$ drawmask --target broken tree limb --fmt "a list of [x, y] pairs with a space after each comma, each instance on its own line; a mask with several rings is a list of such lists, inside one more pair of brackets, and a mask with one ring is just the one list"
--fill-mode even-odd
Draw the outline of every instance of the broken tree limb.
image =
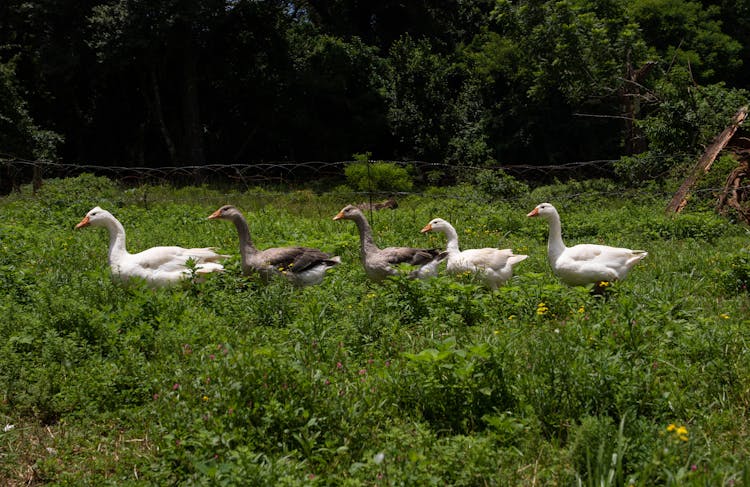
[[721, 214], [726, 214], [728, 211], [728, 207], [735, 210], [739, 219], [745, 223], [750, 224], [750, 210], [745, 203], [749, 200], [748, 187], [742, 182], [750, 178], [750, 159], [745, 159], [730, 173], [727, 179], [724, 190], [718, 199], [716, 210]]
[[687, 203], [687, 197], [690, 190], [698, 180], [702, 176], [710, 170], [711, 166], [720, 152], [721, 152], [733, 136], [748, 114], [748, 107], [744, 105], [734, 116], [730, 124], [708, 146], [687, 177], [673, 197], [666, 209], [666, 213], [678, 213], [684, 208]]

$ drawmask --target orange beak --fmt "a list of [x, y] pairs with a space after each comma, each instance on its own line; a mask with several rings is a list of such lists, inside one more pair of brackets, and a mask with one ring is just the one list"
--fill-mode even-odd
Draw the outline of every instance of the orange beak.
[[220, 218], [221, 214], [221, 209], [218, 209], [209, 216], [208, 215], [207, 219], [215, 219]]
[[431, 231], [432, 229], [432, 225], [428, 223], [425, 227], [421, 229], [421, 233], [425, 233]]
[[90, 223], [89, 218], [90, 217], [86, 216], [75, 226], [75, 230], [76, 229], [88, 226]]
[[527, 217], [533, 217], [538, 216], [538, 208], [534, 208], [532, 211], [527, 214]]
[[336, 216], [333, 217], [333, 220], [338, 220], [343, 218], [344, 216], [343, 212], [339, 212]]

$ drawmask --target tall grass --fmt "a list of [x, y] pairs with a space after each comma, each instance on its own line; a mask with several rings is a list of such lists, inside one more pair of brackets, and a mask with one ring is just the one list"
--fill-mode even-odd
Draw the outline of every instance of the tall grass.
[[[330, 220], [348, 200], [336, 193], [248, 191], [228, 197], [210, 188], [143, 187], [125, 190], [102, 178], [86, 177], [49, 181], [38, 195], [16, 194], [0, 199], [0, 427], [0, 484], [51, 483], [65, 485], [120, 483], [240, 485], [426, 485], [748, 485], [750, 376], [747, 230], [709, 213], [698, 212], [667, 219], [661, 211], [666, 201], [595, 197], [563, 200], [564, 186], [541, 188], [508, 204], [445, 198], [445, 189], [402, 199], [397, 210], [376, 213], [372, 220], [380, 245], [442, 246], [440, 237], [420, 235], [419, 229], [433, 217], [446, 217], [458, 228], [462, 247], [506, 246], [530, 255], [507, 285], [495, 292], [486, 291], [471, 276], [414, 281], [399, 277], [377, 286], [366, 279], [359, 263], [359, 242], [353, 226]], [[124, 223], [131, 252], [157, 245], [214, 246], [231, 255], [226, 272], [202, 283], [155, 290], [112, 283], [106, 263], [107, 235], [100, 229], [71, 230], [95, 204], [108, 209]], [[546, 262], [546, 226], [524, 215], [544, 198], [559, 207], [567, 243], [599, 242], [649, 250], [649, 256], [603, 297], [558, 283]], [[342, 256], [343, 264], [330, 271], [321, 285], [297, 290], [281, 280], [268, 283], [240, 275], [235, 229], [204, 218], [225, 202], [243, 209], [258, 247], [298, 244], [314, 246]]]

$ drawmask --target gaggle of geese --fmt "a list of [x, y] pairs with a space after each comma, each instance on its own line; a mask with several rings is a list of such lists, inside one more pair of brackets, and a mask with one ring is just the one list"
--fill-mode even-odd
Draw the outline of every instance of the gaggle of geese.
[[[528, 255], [516, 254], [510, 249], [489, 248], [460, 250], [457, 231], [450, 223], [440, 218], [432, 219], [420, 232], [441, 232], [447, 236], [446, 250], [408, 247], [394, 247], [380, 248], [375, 244], [372, 230], [364, 214], [357, 206], [347, 205], [332, 220], [350, 220], [355, 222], [360, 236], [360, 258], [366, 275], [376, 283], [399, 273], [397, 266], [407, 264], [414, 269], [408, 275], [413, 278], [424, 278], [437, 276], [440, 262], [446, 261], [446, 269], [449, 274], [473, 273], [490, 289], [496, 289], [512, 278], [514, 266], [526, 259]], [[154, 288], [174, 284], [193, 276], [200, 278], [208, 274], [225, 270], [220, 261], [229, 256], [216, 253], [212, 248], [184, 248], [176, 246], [154, 247], [133, 255], [126, 250], [124, 227], [111, 213], [97, 206], [89, 211], [75, 228], [97, 226], [106, 228], [110, 235], [108, 259], [113, 278], [120, 281], [139, 278]], [[548, 259], [553, 272], [566, 285], [577, 286], [622, 280], [637, 262], [647, 256], [645, 251], [591, 244], [581, 244], [566, 248], [562, 238], [560, 215], [550, 203], [541, 203], [526, 216], [543, 218], [549, 223]], [[224, 205], [207, 217], [212, 220], [217, 219], [231, 221], [237, 230], [242, 271], [245, 275], [258, 274], [265, 280], [280, 274], [298, 287], [321, 283], [327, 270], [341, 263], [341, 258], [314, 248], [297, 246], [257, 249], [252, 242], [247, 221], [241, 212], [232, 205]]]

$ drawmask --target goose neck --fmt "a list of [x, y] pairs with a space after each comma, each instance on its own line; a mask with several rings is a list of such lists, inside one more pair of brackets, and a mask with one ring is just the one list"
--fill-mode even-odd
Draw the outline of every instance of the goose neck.
[[446, 250], [451, 253], [458, 252], [460, 251], [459, 247], [458, 236], [457, 232], [454, 227], [450, 225], [446, 225], [442, 230], [446, 236], [447, 240], [446, 246]]
[[124, 228], [120, 222], [116, 218], [112, 217], [112, 219], [106, 220], [105, 226], [109, 233], [109, 243], [108, 258], [110, 265], [117, 263], [120, 259], [128, 254], [126, 247], [126, 236]]
[[556, 261], [559, 256], [563, 253], [566, 247], [562, 238], [560, 215], [554, 214], [548, 220], [549, 226], [548, 249], [548, 256], [551, 261]]
[[373, 239], [371, 226], [364, 215], [358, 215], [356, 219], [354, 220], [357, 226], [360, 236], [361, 252], [363, 256], [371, 252], [379, 250], [375, 244]]
[[238, 214], [233, 216], [231, 221], [234, 223], [239, 237], [240, 255], [243, 266], [246, 264], [248, 257], [258, 252], [257, 248], [254, 245], [251, 238], [247, 221], [241, 214]]

